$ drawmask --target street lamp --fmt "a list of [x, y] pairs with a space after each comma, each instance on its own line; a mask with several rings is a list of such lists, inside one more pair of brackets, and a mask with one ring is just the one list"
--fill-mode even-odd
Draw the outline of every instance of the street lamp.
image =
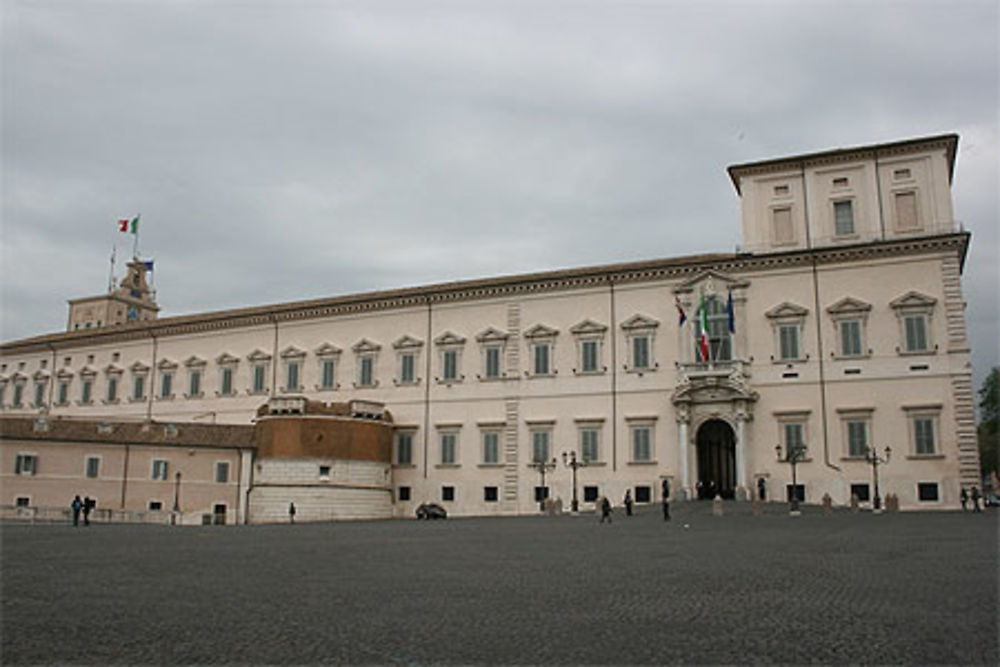
[[544, 511], [545, 491], [545, 478], [546, 472], [552, 471], [556, 466], [556, 460], [554, 457], [551, 461], [537, 460], [528, 464], [529, 467], [537, 470], [540, 472], [541, 478], [542, 497], [539, 502], [540, 506], [540, 510]]
[[788, 444], [786, 456], [782, 460], [782, 447], [780, 444], [775, 447], [776, 454], [779, 462], [790, 463], [792, 472], [792, 483], [789, 514], [793, 516], [799, 516], [800, 512], [799, 507], [798, 491], [796, 467], [798, 462], [804, 459], [806, 448], [804, 444]]
[[881, 498], [879, 493], [878, 476], [878, 466], [889, 462], [891, 454], [891, 448], [887, 445], [884, 450], [884, 457], [880, 457], [874, 447], [868, 446], [865, 450], [865, 460], [872, 464], [873, 472], [874, 489], [873, 508], [873, 513], [881, 513]]
[[578, 514], [577, 476], [577, 469], [588, 465], [585, 461], [578, 461], [576, 453], [577, 452], [573, 451], [568, 453], [563, 451], [562, 456], [564, 465], [572, 469], [572, 494], [571, 511]]
[[176, 518], [180, 511], [179, 498], [179, 492], [181, 480], [181, 472], [177, 471], [175, 474], [175, 495], [174, 499], [172, 521], [176, 524]]

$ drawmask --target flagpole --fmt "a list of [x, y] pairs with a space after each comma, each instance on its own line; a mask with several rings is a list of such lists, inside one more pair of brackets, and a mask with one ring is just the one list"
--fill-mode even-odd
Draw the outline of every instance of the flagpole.
[[138, 246], [139, 230], [141, 214], [138, 214], [135, 219], [134, 239], [133, 250], [133, 260], [138, 260]]
[[113, 292], [114, 288], [114, 271], [115, 263], [116, 245], [113, 244], [112, 251], [110, 259], [110, 267], [108, 287], [108, 291], [109, 293]]

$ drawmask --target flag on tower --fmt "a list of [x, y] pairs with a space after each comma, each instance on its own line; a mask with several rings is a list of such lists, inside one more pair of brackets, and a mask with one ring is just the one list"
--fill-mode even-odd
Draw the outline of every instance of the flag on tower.
[[120, 219], [118, 222], [120, 232], [136, 234], [137, 236], [139, 223], [139, 215], [130, 220], [128, 219]]

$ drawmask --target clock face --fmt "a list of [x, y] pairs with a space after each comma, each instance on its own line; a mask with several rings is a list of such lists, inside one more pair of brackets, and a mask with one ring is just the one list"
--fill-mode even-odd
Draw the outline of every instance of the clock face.
[[139, 313], [138, 309], [134, 306], [130, 306], [127, 313], [127, 319], [130, 321], [139, 320]]

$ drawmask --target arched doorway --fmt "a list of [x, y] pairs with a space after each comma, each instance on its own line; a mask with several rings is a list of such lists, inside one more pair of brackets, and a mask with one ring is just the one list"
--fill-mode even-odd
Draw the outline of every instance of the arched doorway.
[[735, 435], [729, 424], [722, 420], [712, 419], [702, 424], [698, 429], [696, 443], [697, 447], [698, 473], [697, 495], [699, 499], [711, 499], [717, 494], [726, 499], [734, 499], [736, 482], [735, 447]]

